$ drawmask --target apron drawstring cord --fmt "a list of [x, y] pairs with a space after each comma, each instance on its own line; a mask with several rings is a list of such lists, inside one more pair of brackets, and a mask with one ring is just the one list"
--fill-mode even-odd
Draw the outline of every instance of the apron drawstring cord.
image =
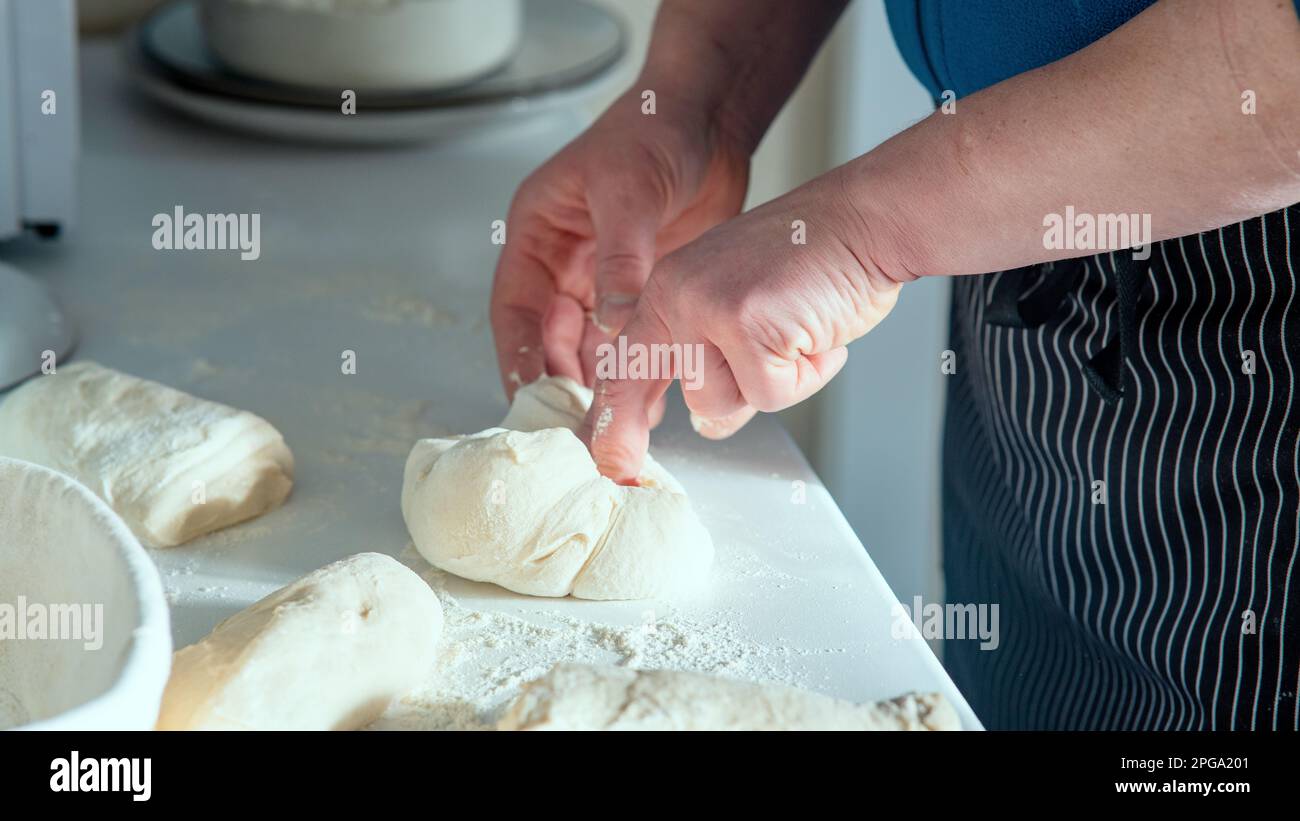
[[1132, 378], [1126, 365], [1137, 346], [1138, 314], [1140, 301], [1150, 268], [1150, 256], [1144, 260], [1137, 259], [1131, 250], [1110, 254], [1113, 269], [1116, 295], [1118, 331], [1084, 368], [1085, 379], [1107, 404], [1116, 404], [1124, 398]]
[[[1062, 314], [1069, 294], [1077, 290], [1085, 273], [1085, 257], [1080, 257], [1033, 265], [1001, 272], [985, 309], [985, 322], [993, 326], [1026, 329], [1036, 328]], [[1123, 399], [1129, 379], [1125, 363], [1136, 348], [1139, 303], [1151, 260], [1138, 260], [1129, 251], [1112, 255], [1118, 317], [1118, 331], [1085, 366], [1084, 375], [1088, 383], [1106, 403], [1114, 404]]]

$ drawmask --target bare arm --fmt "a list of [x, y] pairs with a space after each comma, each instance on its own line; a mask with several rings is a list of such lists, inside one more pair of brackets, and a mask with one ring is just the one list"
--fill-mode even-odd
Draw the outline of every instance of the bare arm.
[[[1300, 202], [1300, 19], [1291, 0], [1162, 0], [1105, 38], [1060, 61], [1010, 79], [957, 102], [955, 114], [935, 114], [842, 169], [844, 189], [867, 223], [895, 225], [891, 232], [864, 226], [886, 246], [869, 249], [884, 275], [904, 281], [918, 275], [983, 273], [1082, 253], [1043, 248], [1043, 217], [1072, 205], [1077, 213], [1150, 213], [1155, 240], [1197, 233]], [[1245, 92], [1253, 92], [1256, 114], [1243, 113]]]
[[792, 92], [848, 2], [842, 0], [665, 0], [658, 11], [645, 66], [637, 86], [644, 89], [666, 88], [698, 110], [716, 112], [716, 119], [752, 152]]
[[[596, 351], [626, 324], [655, 261], [741, 211], [747, 189], [749, 159], [767, 127], [800, 78], [846, 0], [665, 0], [658, 15], [647, 63], [636, 85], [615, 101], [591, 127], [531, 175], [517, 191], [508, 216], [509, 237], [497, 266], [490, 315], [502, 379], [507, 394], [545, 372], [592, 382]], [[653, 117], [641, 95], [647, 90], [655, 94]]]
[[[1004, 81], [958, 102], [954, 114], [936, 113], [865, 155], [709, 232], [659, 261], [625, 333], [629, 345], [693, 345], [703, 353], [700, 386], [683, 392], [703, 434], [717, 438], [730, 435], [756, 412], [786, 408], [819, 390], [844, 365], [847, 343], [865, 334], [892, 309], [902, 284], [919, 276], [985, 273], [1088, 252], [1044, 247], [1044, 218], [1072, 206], [1078, 214], [1151, 214], [1152, 240], [1186, 235], [1259, 215], [1300, 201], [1300, 25], [1292, 0], [1161, 0], [1110, 35], [1065, 59]], [[637, 477], [648, 441], [647, 408], [663, 394], [666, 379], [601, 379], [584, 431], [601, 472], [623, 482]], [[807, 224], [808, 244], [792, 244], [788, 232], [796, 220]], [[1243, 92], [1253, 92], [1256, 113], [1244, 113]]]

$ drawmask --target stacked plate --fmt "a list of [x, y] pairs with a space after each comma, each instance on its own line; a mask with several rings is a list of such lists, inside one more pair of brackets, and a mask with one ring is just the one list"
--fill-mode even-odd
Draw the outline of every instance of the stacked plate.
[[128, 59], [140, 88], [158, 101], [206, 121], [254, 133], [299, 140], [354, 143], [401, 142], [445, 138], [573, 104], [600, 90], [628, 49], [621, 21], [604, 9], [576, 0], [175, 0], [144, 20], [128, 39]]

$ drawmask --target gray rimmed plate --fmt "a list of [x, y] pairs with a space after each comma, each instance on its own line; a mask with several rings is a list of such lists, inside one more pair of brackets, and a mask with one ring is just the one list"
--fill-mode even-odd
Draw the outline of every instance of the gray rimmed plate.
[[162, 7], [140, 23], [127, 39], [127, 57], [134, 79], [145, 93], [163, 104], [212, 123], [252, 133], [313, 142], [380, 143], [442, 139], [569, 105], [587, 96], [609, 78], [628, 48], [623, 25], [611, 12], [578, 0], [526, 0], [523, 37], [515, 57], [491, 75], [461, 86], [412, 92], [365, 92], [357, 99], [357, 114], [343, 115], [339, 93], [282, 84], [237, 74], [222, 65], [206, 46], [199, 19], [197, 0], [178, 0]]

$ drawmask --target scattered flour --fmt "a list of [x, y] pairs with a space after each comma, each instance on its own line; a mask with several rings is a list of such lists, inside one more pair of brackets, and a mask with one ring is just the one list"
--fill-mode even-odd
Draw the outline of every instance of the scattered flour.
[[199, 358], [192, 361], [188, 377], [188, 381], [192, 383], [201, 381], [212, 377], [221, 373], [221, 368], [205, 358]]
[[21, 726], [32, 719], [28, 712], [14, 695], [7, 689], [0, 687], [0, 730]]
[[607, 405], [600, 410], [600, 412], [594, 426], [594, 435], [598, 436], [602, 435], [613, 421], [613, 408]]
[[411, 297], [391, 296], [375, 300], [363, 310], [363, 315], [369, 319], [390, 324], [415, 324], [430, 328], [440, 328], [458, 324], [460, 317], [455, 313], [439, 307], [423, 297]]
[[[434, 402], [427, 400], [396, 400], [365, 393], [337, 397], [323, 406], [340, 430], [347, 432], [331, 442], [334, 448], [325, 448], [328, 452], [326, 458], [336, 460], [352, 455], [380, 455], [401, 457], [402, 464], [416, 440], [445, 434], [445, 428], [434, 421], [436, 407]], [[396, 474], [400, 479], [400, 463]]]
[[499, 713], [525, 683], [546, 673], [555, 664], [562, 661], [620, 665], [640, 669], [688, 670], [748, 680], [773, 681], [799, 686], [803, 679], [792, 670], [791, 659], [807, 652], [786, 647], [763, 645], [744, 637], [736, 622], [717, 612], [703, 619], [676, 612], [643, 611], [642, 623], [620, 626], [580, 620], [553, 609], [539, 609], [526, 618], [498, 611], [480, 611], [464, 606], [446, 590], [446, 574], [428, 566], [409, 550], [401, 557], [424, 577], [441, 599], [446, 620], [438, 660], [425, 685], [396, 701], [370, 729], [487, 730], [493, 727]]

